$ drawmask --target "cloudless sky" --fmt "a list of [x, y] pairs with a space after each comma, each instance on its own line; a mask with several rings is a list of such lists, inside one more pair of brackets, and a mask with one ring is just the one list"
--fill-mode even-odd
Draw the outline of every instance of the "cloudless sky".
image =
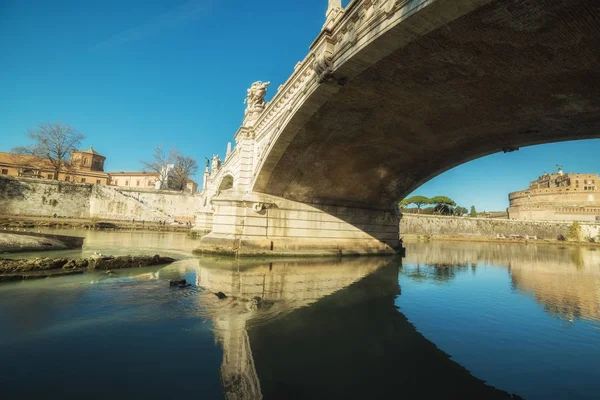
[[[175, 147], [187, 155], [194, 156], [202, 167], [204, 158], [219, 154], [223, 157], [227, 145], [242, 122], [246, 90], [253, 81], [271, 81], [267, 101], [292, 73], [294, 65], [303, 59], [324, 22], [327, 0], [282, 1], [278, 0], [233, 1], [217, 0], [98, 0], [94, 1], [68, 0], [0, 0], [0, 151], [9, 151], [14, 146], [26, 144], [24, 133], [39, 123], [61, 121], [71, 125], [86, 135], [84, 149], [90, 146], [107, 157], [105, 171], [134, 171], [143, 169], [140, 160], [150, 159], [155, 146]], [[523, 189], [541, 173], [555, 170], [554, 164], [563, 163], [565, 171], [599, 173], [600, 139], [530, 147], [513, 153], [489, 156], [458, 167], [432, 180], [415, 192], [426, 196], [447, 195], [466, 207], [474, 204], [480, 210], [502, 210], [507, 208], [507, 192]]]

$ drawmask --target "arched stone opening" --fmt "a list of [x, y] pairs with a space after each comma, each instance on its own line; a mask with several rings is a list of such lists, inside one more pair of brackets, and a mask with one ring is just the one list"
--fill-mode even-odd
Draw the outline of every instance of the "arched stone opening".
[[222, 180], [219, 186], [218, 192], [219, 191], [220, 192], [226, 190], [233, 189], [234, 182], [234, 178], [230, 175], [226, 175]]

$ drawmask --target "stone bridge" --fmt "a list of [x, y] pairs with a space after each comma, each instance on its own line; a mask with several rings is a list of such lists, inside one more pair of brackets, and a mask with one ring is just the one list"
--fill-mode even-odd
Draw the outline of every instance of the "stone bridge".
[[330, 0], [325, 23], [304, 60], [298, 62], [287, 82], [280, 86], [270, 103], [264, 100], [269, 82], [256, 82], [248, 89], [247, 106], [241, 127], [235, 135], [235, 147], [229, 148], [222, 162], [216, 155], [205, 173], [203, 208], [197, 214], [197, 229], [205, 233], [200, 245], [205, 250], [239, 254], [305, 254], [392, 253], [400, 246], [396, 201], [431, 178], [455, 166], [494, 152], [518, 150], [523, 145], [600, 137], [600, 2], [589, 0], [353, 0], [344, 8], [339, 0]]

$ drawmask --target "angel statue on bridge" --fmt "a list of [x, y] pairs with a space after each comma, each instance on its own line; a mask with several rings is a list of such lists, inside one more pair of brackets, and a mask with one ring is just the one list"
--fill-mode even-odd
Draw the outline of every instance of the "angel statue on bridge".
[[264, 104], [264, 99], [267, 91], [267, 87], [271, 83], [269, 82], [258, 81], [253, 83], [249, 89], [247, 89], [247, 97], [244, 101], [245, 104], [247, 104], [246, 112], [251, 111], [262, 108]]

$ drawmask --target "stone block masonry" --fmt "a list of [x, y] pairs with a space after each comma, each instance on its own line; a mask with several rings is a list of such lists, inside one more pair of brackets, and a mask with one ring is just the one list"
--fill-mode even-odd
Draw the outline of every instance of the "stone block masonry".
[[50, 180], [19, 178], [0, 177], [0, 213], [15, 215], [50, 216], [57, 215], [62, 217], [85, 218], [90, 217], [90, 201], [92, 190], [92, 185], [70, 183]]
[[[440, 216], [409, 214], [403, 214], [400, 224], [400, 235], [462, 236], [493, 237], [500, 235], [524, 235], [535, 236], [540, 239], [555, 239], [560, 235], [567, 236], [567, 231], [572, 222], [568, 221], [522, 221], [503, 219], [495, 219], [460, 217]], [[596, 237], [600, 232], [600, 224], [581, 222], [582, 232], [585, 237]]]
[[60, 217], [79, 218], [97, 217], [101, 219], [116, 220], [160, 221], [171, 222], [175, 221], [184, 222], [193, 221], [201, 199], [199, 194], [194, 195], [177, 192], [115, 188], [103, 185], [78, 184], [41, 179], [12, 178], [0, 177], [0, 214], [50, 217], [55, 214]]

